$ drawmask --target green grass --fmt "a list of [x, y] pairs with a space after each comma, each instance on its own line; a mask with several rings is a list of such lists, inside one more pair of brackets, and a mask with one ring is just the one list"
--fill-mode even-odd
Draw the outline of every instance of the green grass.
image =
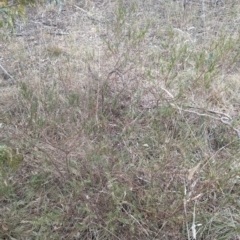
[[[63, 4], [64, 14], [56, 15], [54, 6], [38, 6], [36, 15], [33, 8], [27, 11], [28, 23], [21, 28], [35, 37], [35, 42], [28, 36], [18, 37], [11, 35], [6, 39], [1, 40], [3, 55], [2, 65], [17, 80], [13, 86], [0, 86], [0, 149], [6, 149], [0, 153], [0, 239], [193, 239], [240, 239], [239, 188], [239, 112], [239, 73], [240, 37], [238, 28], [240, 12], [239, 2], [232, 0], [216, 5], [207, 1], [189, 2], [184, 9], [181, 1], [144, 1], [132, 0], [101, 4], [88, 1], [81, 5], [74, 1]], [[69, 34], [57, 35], [51, 34], [56, 26], [65, 30]], [[45, 27], [46, 16], [52, 19], [49, 29]], [[35, 21], [44, 25], [30, 25]]]

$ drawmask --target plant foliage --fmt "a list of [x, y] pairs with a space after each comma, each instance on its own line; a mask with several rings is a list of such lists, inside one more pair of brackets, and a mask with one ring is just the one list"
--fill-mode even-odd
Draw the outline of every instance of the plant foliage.
[[30, 5], [41, 4], [46, 3], [44, 4], [49, 4], [53, 3], [61, 7], [63, 0], [45, 0], [47, 1], [39, 0], [12, 0], [14, 1], [6, 0], [1, 0], [0, 3], [0, 28], [3, 27], [7, 27], [13, 29], [14, 23], [17, 17], [24, 17], [25, 13], [25, 10], [26, 6]]

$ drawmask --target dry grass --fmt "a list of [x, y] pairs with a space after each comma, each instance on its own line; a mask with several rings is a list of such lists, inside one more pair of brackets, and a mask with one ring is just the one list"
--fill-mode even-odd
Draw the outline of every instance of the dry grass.
[[61, 14], [54, 5], [40, 6], [27, 11], [28, 22], [24, 24], [19, 20], [16, 24], [15, 35], [2, 32], [0, 64], [4, 70], [0, 84], [0, 207], [0, 239], [206, 239], [240, 239], [239, 186], [239, 140], [240, 136], [239, 111], [239, 69], [240, 41], [239, 37], [240, 5], [237, 0], [221, 1], [189, 1], [184, 8], [181, 1], [72, 1], [64, 4]]

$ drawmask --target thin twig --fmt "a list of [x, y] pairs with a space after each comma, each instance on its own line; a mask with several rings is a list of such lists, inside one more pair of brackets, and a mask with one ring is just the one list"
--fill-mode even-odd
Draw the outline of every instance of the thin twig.
[[15, 80], [8, 72], [0, 63], [0, 67], [5, 74], [14, 82], [15, 82]]
[[184, 214], [186, 218], [186, 227], [188, 238], [186, 239], [190, 240], [189, 228], [187, 220], [187, 191], [186, 182], [184, 185], [184, 197], [183, 201], [184, 207]]
[[174, 97], [168, 90], [162, 87], [160, 88], [168, 94], [168, 96], [170, 96], [173, 100]]
[[194, 202], [194, 207], [193, 216], [193, 220], [191, 229], [192, 229], [193, 240], [196, 240], [196, 228], [195, 219], [196, 215], [195, 208], [196, 202]]
[[[198, 108], [196, 108], [194, 109], [203, 110], [209, 113], [210, 113], [210, 114], [205, 113], [199, 113], [199, 112], [187, 109], [184, 109], [174, 104], [171, 104], [171, 106], [176, 108], [177, 109], [181, 112], [181, 111], [195, 114], [199, 116], [208, 117], [215, 120], [219, 121], [224, 124], [229, 126], [230, 128], [236, 132], [239, 139], [240, 139], [240, 130], [236, 128], [233, 127], [231, 123], [232, 121], [232, 117], [225, 113], [217, 111], [204, 109]], [[215, 114], [219, 116], [220, 114], [220, 117], [217, 117], [210, 115], [211, 114]], [[188, 107], [191, 108], [195, 108], [193, 107]]]
[[149, 236], [149, 233], [148, 232], [143, 226], [132, 214], [128, 213], [128, 211], [127, 211], [123, 208], [122, 208], [124, 212], [134, 220], [141, 228], [146, 235]]
[[88, 11], [87, 11], [80, 7], [76, 5], [73, 5], [74, 7], [87, 14], [89, 14]]

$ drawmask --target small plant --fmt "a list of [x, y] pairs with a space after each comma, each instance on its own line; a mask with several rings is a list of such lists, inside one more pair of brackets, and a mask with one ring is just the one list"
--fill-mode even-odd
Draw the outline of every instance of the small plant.
[[60, 47], [54, 46], [50, 46], [47, 50], [49, 55], [55, 57], [59, 57], [63, 52], [63, 51]]
[[17, 170], [22, 162], [23, 160], [23, 155], [20, 154], [11, 148], [6, 146], [7, 145], [0, 145], [0, 169], [1, 177], [6, 177], [8, 173], [10, 173]]
[[24, 18], [25, 14], [25, 10], [26, 6], [38, 4], [43, 4], [43, 2], [46, 2], [51, 4], [52, 2], [57, 5], [59, 6], [59, 10], [61, 11], [62, 4], [64, 0], [49, 0], [45, 1], [41, 0], [16, 0], [12, 1], [6, 0], [4, 0], [0, 2], [0, 28], [3, 27], [9, 28], [13, 30], [14, 28], [14, 24], [17, 18]]

